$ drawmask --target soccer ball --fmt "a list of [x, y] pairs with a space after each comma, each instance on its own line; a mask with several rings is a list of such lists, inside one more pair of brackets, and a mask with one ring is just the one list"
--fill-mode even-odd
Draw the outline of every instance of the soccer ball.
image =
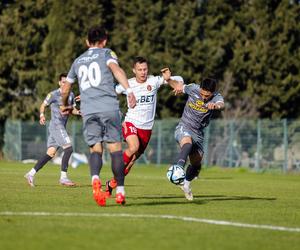
[[184, 170], [181, 166], [177, 165], [173, 165], [168, 169], [167, 173], [167, 177], [170, 182], [176, 185], [178, 185], [182, 184], [185, 178], [185, 174]]

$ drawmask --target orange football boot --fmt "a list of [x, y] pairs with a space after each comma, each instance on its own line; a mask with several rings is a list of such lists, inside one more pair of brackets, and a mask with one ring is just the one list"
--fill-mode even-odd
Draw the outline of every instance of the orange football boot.
[[125, 200], [125, 195], [121, 193], [117, 193], [116, 196], [116, 203], [121, 205], [125, 205], [126, 201]]
[[99, 206], [105, 206], [106, 204], [106, 197], [105, 192], [102, 191], [101, 187], [101, 183], [99, 179], [94, 179], [93, 184], [92, 182], [93, 194], [94, 199]]

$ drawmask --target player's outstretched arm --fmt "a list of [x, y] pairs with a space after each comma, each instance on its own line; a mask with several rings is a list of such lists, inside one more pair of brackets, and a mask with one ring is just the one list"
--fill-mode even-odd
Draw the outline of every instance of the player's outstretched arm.
[[183, 82], [182, 82], [175, 80], [171, 79], [171, 72], [169, 68], [164, 68], [160, 70], [164, 79], [173, 89], [174, 94], [177, 95], [183, 93]]
[[224, 102], [219, 101], [214, 103], [209, 103], [207, 104], [207, 108], [210, 110], [220, 110], [224, 109]]
[[45, 112], [46, 104], [43, 102], [40, 107], [40, 118], [39, 122], [41, 125], [45, 125], [46, 123]]
[[65, 81], [65, 83], [61, 88], [62, 104], [62, 106], [60, 106], [61, 113], [64, 115], [65, 114], [69, 114], [70, 112], [73, 108], [72, 106], [68, 106], [68, 98], [71, 91], [71, 83], [70, 83], [67, 81]]
[[130, 108], [134, 108], [136, 104], [136, 99], [133, 93], [132, 89], [130, 89], [127, 78], [126, 74], [124, 71], [118, 64], [114, 63], [109, 63], [108, 67], [110, 68], [114, 76], [121, 85], [125, 88], [127, 95], [127, 101]]
[[65, 84], [61, 87], [61, 91], [62, 101], [63, 106], [67, 106], [68, 104], [67, 100], [68, 100], [69, 95], [71, 91], [71, 83], [70, 83], [67, 81], [65, 81]]

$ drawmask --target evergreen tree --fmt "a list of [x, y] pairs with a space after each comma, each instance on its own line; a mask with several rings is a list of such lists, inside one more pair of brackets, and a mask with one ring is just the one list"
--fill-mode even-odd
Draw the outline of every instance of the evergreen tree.
[[235, 77], [233, 97], [229, 102], [233, 103], [233, 98], [240, 96], [243, 98], [250, 98], [260, 117], [271, 117], [275, 118], [288, 117], [294, 117], [299, 115], [299, 109], [291, 104], [297, 102], [299, 97], [297, 94], [299, 87], [299, 53], [299, 15], [299, 4], [291, 3], [291, 1], [270, 1], [262, 2], [258, 0], [244, 4], [238, 23], [240, 32], [239, 38], [236, 42], [234, 48], [234, 56], [229, 68]]
[[35, 113], [37, 106], [37, 97], [35, 89], [36, 82], [43, 77], [39, 68], [41, 62], [40, 54], [42, 42], [47, 32], [47, 28], [44, 21], [45, 16], [49, 7], [46, 1], [41, 0], [33, 1], [13, 3], [16, 1], [2, 1], [0, 7], [0, 73], [0, 159], [2, 154], [1, 150], [3, 143], [4, 124], [7, 118], [11, 118], [32, 119]]
[[42, 0], [30, 1], [20, 2], [13, 4], [7, 4], [5, 9], [3, 9], [0, 18], [0, 53], [1, 57], [0, 64], [0, 116], [3, 121], [8, 117], [13, 118], [17, 118], [28, 119], [33, 117], [37, 107], [36, 83], [43, 77], [40, 68], [42, 61], [40, 55], [43, 41], [47, 33], [47, 27], [45, 23], [45, 19], [49, 6], [46, 1]]
[[[51, 89], [58, 87], [56, 84], [60, 73], [65, 72], [67, 73], [74, 59], [85, 50], [87, 49], [85, 42], [87, 36], [87, 32], [90, 27], [96, 25], [105, 25], [104, 10], [100, 0], [92, 0], [87, 4], [83, 1], [76, 1], [68, 0], [63, 2], [59, 1], [54, 1], [46, 18], [46, 21], [49, 31], [43, 45], [43, 53], [42, 55], [44, 60], [43, 67], [44, 76], [38, 84], [38, 96], [45, 96]], [[75, 85], [76, 91], [78, 95], [77, 85]]]

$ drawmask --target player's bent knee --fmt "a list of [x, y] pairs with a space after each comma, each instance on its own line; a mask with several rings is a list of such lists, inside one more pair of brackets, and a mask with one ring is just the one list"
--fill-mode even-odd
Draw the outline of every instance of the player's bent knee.
[[183, 137], [180, 142], [181, 143], [179, 143], [181, 147], [186, 144], [192, 144], [192, 138], [187, 136], [188, 137]]
[[122, 150], [122, 146], [121, 142], [115, 142], [113, 143], [107, 143], [107, 146], [110, 152], [110, 153], [117, 152]]
[[58, 150], [54, 147], [51, 147], [47, 149], [47, 155], [49, 155], [52, 159], [54, 157], [57, 151]]
[[52, 158], [55, 156], [55, 153], [48, 153], [46, 154]]
[[130, 146], [129, 146], [127, 150], [129, 151], [131, 155], [136, 154], [138, 151], [139, 147], [136, 145], [132, 145]]
[[103, 150], [102, 149], [102, 144], [101, 143], [97, 143], [91, 146], [90, 147], [90, 153], [94, 153], [95, 152], [96, 153], [100, 153], [101, 155]]

